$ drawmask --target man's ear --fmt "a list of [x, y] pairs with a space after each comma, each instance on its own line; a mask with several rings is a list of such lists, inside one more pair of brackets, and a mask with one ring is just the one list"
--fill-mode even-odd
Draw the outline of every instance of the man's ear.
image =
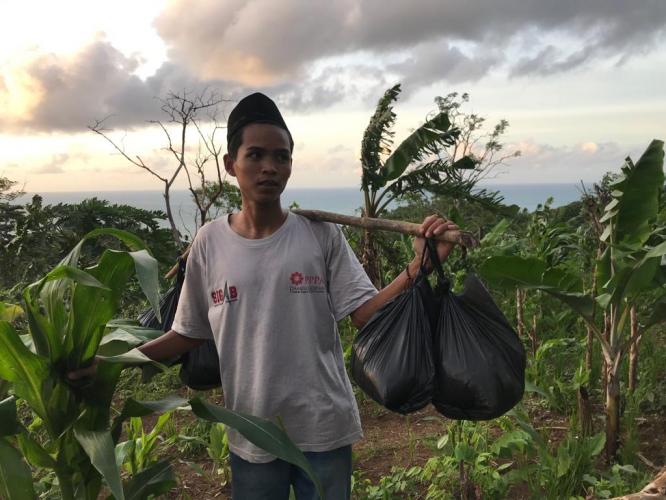
[[228, 153], [223, 156], [223, 161], [226, 172], [230, 175], [234, 177], [236, 177], [235, 172], [235, 161]]

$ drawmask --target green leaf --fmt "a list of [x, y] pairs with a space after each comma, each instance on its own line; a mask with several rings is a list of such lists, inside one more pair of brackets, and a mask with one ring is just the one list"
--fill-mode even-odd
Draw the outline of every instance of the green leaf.
[[124, 365], [119, 363], [100, 362], [97, 367], [96, 373], [91, 383], [84, 384], [79, 390], [79, 396], [85, 410], [78, 421], [83, 428], [94, 430], [102, 430], [108, 427], [113, 396]]
[[578, 277], [556, 268], [547, 268], [546, 263], [538, 259], [513, 256], [497, 256], [487, 259], [480, 268], [479, 272], [487, 282], [496, 286], [516, 288], [535, 289], [541, 290], [559, 299], [585, 318], [591, 319], [593, 308], [593, 300], [591, 296], [581, 292], [582, 282]]
[[487, 259], [481, 266], [479, 272], [488, 283], [500, 287], [513, 288], [517, 287], [522, 288], [538, 288], [543, 285], [542, 279], [543, 275], [546, 270], [546, 263], [536, 258], [526, 258], [515, 256], [497, 256]]
[[24, 429], [17, 437], [18, 444], [26, 460], [35, 467], [49, 468], [53, 470], [57, 467], [57, 463], [39, 443]]
[[655, 325], [662, 323], [666, 321], [666, 301], [663, 300], [652, 306], [650, 316], [643, 328], [646, 330]]
[[137, 348], [135, 348], [125, 353], [114, 356], [99, 356], [100, 360], [110, 363], [122, 364], [128, 366], [138, 366], [149, 363], [164, 370], [168, 369], [165, 366], [149, 358]]
[[72, 324], [66, 344], [69, 356], [68, 367], [72, 369], [83, 366], [94, 357], [107, 324], [116, 312], [127, 282], [132, 272], [136, 272], [143, 290], [150, 300], [159, 302], [157, 296], [158, 282], [156, 261], [145, 252], [125, 252], [106, 250], [97, 265], [87, 270], [111, 290], [109, 291], [98, 289], [82, 289], [77, 287], [74, 291]]
[[538, 394], [545, 398], [545, 399], [549, 399], [550, 395], [544, 390], [532, 382], [526, 380], [525, 383], [525, 392], [529, 392]]
[[10, 323], [14, 321], [20, 317], [24, 315], [23, 309], [18, 305], [0, 302], [0, 320], [10, 322]]
[[109, 431], [91, 431], [79, 429], [75, 429], [74, 433], [76, 438], [90, 459], [91, 463], [100, 473], [104, 478], [111, 491], [117, 500], [123, 500], [125, 498], [120, 475], [120, 470], [116, 462], [113, 440]]
[[112, 228], [101, 228], [88, 232], [61, 262], [61, 264], [76, 266], [78, 263], [83, 244], [89, 240], [102, 236], [113, 236], [121, 241], [132, 251], [146, 250], [147, 248], [146, 244], [137, 236], [129, 232]]
[[112, 427], [112, 435], [115, 443], [118, 439], [122, 429], [122, 424], [127, 418], [134, 417], [141, 417], [157, 413], [159, 414], [168, 412], [179, 408], [183, 408], [189, 405], [188, 401], [176, 395], [171, 395], [161, 400], [151, 401], [139, 401], [132, 398], [127, 399], [120, 414], [114, 420]]
[[381, 166], [381, 156], [388, 153], [391, 147], [393, 134], [391, 130], [396, 117], [392, 105], [396, 101], [401, 90], [400, 83], [387, 90], [379, 101], [366, 129], [363, 136], [361, 148], [362, 182], [362, 190], [367, 194], [369, 190], [376, 191], [386, 184], [386, 180], [378, 173]]
[[26, 288], [23, 292], [23, 296], [26, 308], [25, 309], [36, 354], [43, 356], [49, 359], [54, 363], [60, 360], [63, 347], [60, 338], [59, 331], [55, 328], [54, 324], [50, 322], [48, 317], [43, 314], [37, 302], [33, 299], [30, 288]]
[[160, 302], [159, 289], [158, 264], [156, 259], [149, 254], [147, 250], [138, 251], [129, 253], [134, 262], [135, 270], [141, 288], [149, 302], [158, 320], [161, 321], [161, 313], [159, 305]]
[[78, 268], [66, 265], [59, 265], [44, 276], [39, 282], [35, 283], [30, 286], [37, 286], [38, 288], [48, 282], [58, 280], [68, 280], [84, 286], [107, 289], [104, 284], [99, 281], [93, 276], [86, 272]]
[[20, 453], [14, 448], [9, 443], [5, 438], [0, 438], [0, 498], [7, 500], [21, 500], [36, 499], [37, 497], [34, 491], [30, 468], [23, 460]]
[[635, 165], [628, 161], [622, 169], [625, 176], [619, 183], [614, 185], [615, 191], [621, 191], [623, 196], [616, 198], [620, 202], [614, 207], [618, 210], [614, 242], [627, 241], [631, 242], [644, 243], [650, 235], [650, 224], [658, 214], [660, 197], [664, 183], [663, 161], [664, 157], [663, 141], [653, 140]]
[[127, 500], [142, 500], [149, 497], [149, 495], [159, 495], [168, 493], [173, 488], [177, 485], [176, 477], [170, 464], [166, 461], [161, 461], [147, 468], [136, 475], [125, 485], [125, 495]]
[[481, 245], [492, 245], [496, 243], [504, 234], [511, 224], [511, 222], [509, 219], [503, 218], [483, 237], [481, 241]]
[[299, 467], [305, 471], [316, 486], [320, 496], [324, 497], [321, 484], [310, 464], [301, 451], [294, 445], [285, 432], [272, 422], [256, 417], [232, 411], [206, 402], [198, 398], [192, 398], [190, 402], [192, 410], [198, 417], [215, 422], [220, 422], [236, 430], [252, 443], [273, 455]]
[[383, 178], [387, 181], [396, 179], [401, 176], [408, 167], [413, 163], [422, 159], [427, 155], [434, 152], [438, 145], [453, 141], [453, 135], [446, 133], [450, 126], [450, 121], [446, 112], [440, 112], [436, 116], [419, 127], [406, 139], [397, 147], [385, 162], [381, 170]]
[[11, 324], [0, 320], [0, 377], [14, 383], [14, 389], [17, 395], [23, 398], [42, 419], [48, 420], [48, 416], [41, 392], [42, 384], [49, 372], [48, 360], [31, 352], [24, 344]]
[[451, 166], [452, 169], [464, 169], [468, 170], [476, 168], [479, 162], [468, 155], [464, 157], [459, 159], [454, 162]]
[[474, 459], [475, 455], [475, 451], [472, 447], [465, 443], [458, 443], [455, 447], [454, 451], [454, 455], [457, 460], [461, 461], [470, 462]]
[[0, 402], [0, 438], [17, 434], [21, 430], [17, 419], [16, 404], [16, 399], [13, 395]]
[[604, 433], [599, 433], [589, 438], [590, 452], [590, 456], [595, 456], [599, 454], [603, 449], [605, 445], [606, 441], [606, 437]]

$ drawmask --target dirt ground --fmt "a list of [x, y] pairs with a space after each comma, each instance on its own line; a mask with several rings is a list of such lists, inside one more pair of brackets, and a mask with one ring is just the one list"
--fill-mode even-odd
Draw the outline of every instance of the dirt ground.
[[[354, 468], [361, 472], [361, 477], [376, 482], [380, 477], [390, 474], [392, 468], [422, 465], [432, 456], [432, 449], [437, 439], [445, 430], [446, 420], [437, 413], [432, 406], [407, 416], [398, 415], [380, 407], [372, 401], [362, 400], [359, 405], [365, 438], [354, 446]], [[191, 466], [191, 462], [175, 455], [171, 460], [180, 484], [167, 497], [173, 499], [231, 499], [230, 485], [220, 485], [223, 478], [215, 473], [213, 462], [207, 457], [196, 458], [196, 467]], [[644, 459], [658, 466], [666, 464], [666, 424], [663, 419], [654, 416], [642, 418], [638, 421], [640, 452]], [[555, 415], [542, 414], [537, 416], [533, 424], [538, 427], [549, 427], [557, 433], [558, 428], [562, 428], [562, 435], [567, 424], [566, 418]]]

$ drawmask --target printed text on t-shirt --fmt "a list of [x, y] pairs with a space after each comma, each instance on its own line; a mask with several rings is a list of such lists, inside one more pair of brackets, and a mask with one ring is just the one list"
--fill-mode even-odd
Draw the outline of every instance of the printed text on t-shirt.
[[289, 289], [290, 293], [324, 293], [326, 289], [323, 277], [315, 275], [304, 275], [299, 272], [294, 272], [290, 274], [289, 282]]
[[215, 306], [220, 305], [224, 303], [230, 303], [234, 302], [238, 300], [238, 295], [237, 290], [235, 286], [228, 286], [226, 281], [223, 289], [212, 290], [211, 295], [212, 299]]

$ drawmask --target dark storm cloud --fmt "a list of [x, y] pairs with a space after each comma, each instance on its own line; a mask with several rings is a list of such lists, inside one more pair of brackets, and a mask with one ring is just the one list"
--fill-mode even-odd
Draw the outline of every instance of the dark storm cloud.
[[[495, 68], [516, 77], [541, 76], [564, 72], [603, 58], [621, 64], [631, 58], [648, 52], [664, 39], [666, 6], [665, 0], [559, 0], [361, 0], [200, 0], [196, 1], [172, 0], [154, 23], [169, 48], [169, 59], [150, 78], [142, 79], [134, 74], [140, 63], [139, 57], [124, 55], [105, 40], [98, 40], [71, 57], [46, 55], [32, 62], [25, 70], [34, 88], [34, 107], [20, 119], [0, 117], [0, 126], [6, 131], [78, 131], [111, 114], [110, 127], [129, 127], [162, 117], [158, 97], [186, 90], [196, 94], [208, 88], [233, 101], [252, 91], [265, 91], [287, 109], [300, 112], [328, 107], [349, 96], [371, 106], [389, 85], [402, 81], [405, 95], [442, 80], [455, 84], [479, 80]], [[0, 103], [9, 93], [0, 76]]]
[[37, 100], [31, 112], [19, 126], [35, 130], [63, 130], [68, 131], [81, 130], [94, 121], [112, 114], [122, 117], [122, 125], [150, 118], [156, 109], [152, 99], [153, 94], [148, 85], [132, 73], [139, 63], [137, 59], [125, 56], [105, 41], [98, 41], [86, 47], [72, 58], [64, 59], [54, 55], [45, 55], [32, 62], [25, 70], [36, 90]]
[[[496, 62], [488, 53], [508, 46], [511, 41], [530, 30], [540, 35], [555, 33], [575, 41], [580, 48], [571, 53], [564, 49], [549, 50], [545, 58], [529, 57], [518, 62], [512, 71], [516, 74], [549, 73], [571, 69], [595, 57], [613, 56], [626, 58], [635, 53], [649, 50], [663, 33], [666, 16], [666, 3], [662, 0], [639, 0], [632, 2], [617, 0], [560, 0], [415, 0], [411, 2], [400, 0], [339, 0], [335, 2], [304, 0], [249, 0], [200, 0], [195, 10], [189, 0], [172, 1], [156, 21], [157, 30], [169, 45], [172, 59], [206, 78], [223, 78], [255, 83], [276, 80], [290, 80], [294, 73], [318, 59], [365, 50], [382, 56], [427, 44], [439, 44], [442, 57], [439, 64], [456, 55], [451, 42], [471, 44], [473, 49], [463, 56], [468, 60], [452, 76], [453, 80], [477, 79], [482, 69], [488, 70]], [[409, 74], [416, 82], [432, 80], [433, 66], [414, 62], [415, 66], [406, 63], [405, 69], [419, 69], [425, 75]], [[448, 79], [444, 71], [438, 79]]]

